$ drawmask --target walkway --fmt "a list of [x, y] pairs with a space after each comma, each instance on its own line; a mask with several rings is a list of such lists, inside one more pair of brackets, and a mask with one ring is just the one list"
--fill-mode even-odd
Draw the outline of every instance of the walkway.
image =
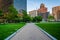
[[39, 30], [37, 26], [32, 23], [28, 23], [28, 25], [27, 23], [21, 31], [20, 29], [20, 33], [19, 31], [15, 36], [10, 39], [12, 40], [51, 40], [51, 38], [50, 38], [46, 35], [40, 30]]

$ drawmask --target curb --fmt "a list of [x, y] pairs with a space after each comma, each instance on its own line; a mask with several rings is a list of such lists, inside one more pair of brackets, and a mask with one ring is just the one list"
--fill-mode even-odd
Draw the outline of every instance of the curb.
[[[9, 40], [13, 37], [21, 30], [25, 27], [23, 25], [23, 27], [19, 29], [15, 32], [3, 40]], [[26, 24], [25, 23], [25, 25], [26, 25]]]
[[38, 27], [36, 24], [37, 28], [39, 28], [39, 31], [40, 30], [50, 38], [53, 40], [58, 40], [56, 38], [49, 34], [40, 27]]

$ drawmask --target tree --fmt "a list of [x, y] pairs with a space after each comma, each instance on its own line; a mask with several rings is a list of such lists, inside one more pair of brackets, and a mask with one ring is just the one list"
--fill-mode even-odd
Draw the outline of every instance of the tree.
[[27, 13], [27, 11], [26, 10], [22, 10], [23, 16], [28, 16]]
[[31, 21], [31, 17], [29, 16], [28, 15], [26, 10], [22, 10], [23, 16], [23, 22], [30, 22]]
[[6, 17], [6, 18], [12, 20], [10, 19], [14, 19], [18, 17], [18, 15], [17, 17], [18, 12], [14, 7], [13, 5], [10, 5], [8, 9], [8, 13]]
[[54, 16], [49, 15], [48, 17], [48, 21], [54, 21]]
[[0, 23], [5, 23], [6, 21], [3, 16], [3, 12], [4, 11], [0, 10]]
[[0, 16], [4, 15], [1, 13], [3, 13], [1, 9], [0, 12]]
[[42, 21], [42, 17], [41, 16], [37, 16], [33, 18], [33, 22], [38, 22]]
[[31, 21], [31, 17], [29, 16], [24, 16], [23, 19], [24, 22], [30, 22]]
[[53, 18], [54, 20], [54, 16], [50, 16], [52, 15], [48, 16], [48, 19], [52, 20]]
[[17, 13], [18, 15], [18, 11], [13, 7], [15, 6], [11, 5], [8, 7], [8, 12], [7, 12], [5, 17], [4, 15], [5, 20], [6, 18], [8, 22], [9, 21], [14, 22], [11, 20], [18, 20], [17, 17], [18, 19]]

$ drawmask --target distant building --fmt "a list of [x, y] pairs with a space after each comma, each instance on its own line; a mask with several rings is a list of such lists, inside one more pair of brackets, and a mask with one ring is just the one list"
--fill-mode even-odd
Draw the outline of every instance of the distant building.
[[13, 4], [13, 0], [0, 0], [0, 11], [1, 9], [4, 13], [7, 12], [8, 12], [8, 7]]
[[23, 17], [22, 8], [20, 11], [19, 9], [19, 13], [16, 15], [19, 17]]
[[33, 17], [37, 16], [37, 10], [32, 10], [34, 11], [30, 11], [29, 14], [32, 18]]
[[48, 13], [47, 9], [43, 3], [39, 6], [41, 7], [38, 9], [38, 16], [42, 16], [43, 20], [47, 21], [48, 16], [49, 12]]
[[56, 21], [60, 21], [60, 6], [57, 6], [52, 8], [52, 13]]
[[30, 11], [29, 14], [31, 17], [40, 16], [42, 16], [43, 20], [46, 21], [47, 21], [49, 13], [47, 9], [43, 3], [39, 6], [41, 7], [37, 10]]

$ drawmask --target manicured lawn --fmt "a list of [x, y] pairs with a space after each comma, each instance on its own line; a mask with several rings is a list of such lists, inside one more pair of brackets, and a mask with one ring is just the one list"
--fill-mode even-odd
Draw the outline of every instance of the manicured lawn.
[[0, 24], [0, 40], [3, 40], [7, 37], [13, 33], [17, 30], [24, 26], [26, 24], [24, 23], [11, 23], [7, 24]]
[[47, 22], [49, 23], [46, 22], [44, 23], [39, 23], [35, 24], [37, 25], [43, 29], [50, 34], [59, 40], [60, 40], [60, 23], [56, 22]]

